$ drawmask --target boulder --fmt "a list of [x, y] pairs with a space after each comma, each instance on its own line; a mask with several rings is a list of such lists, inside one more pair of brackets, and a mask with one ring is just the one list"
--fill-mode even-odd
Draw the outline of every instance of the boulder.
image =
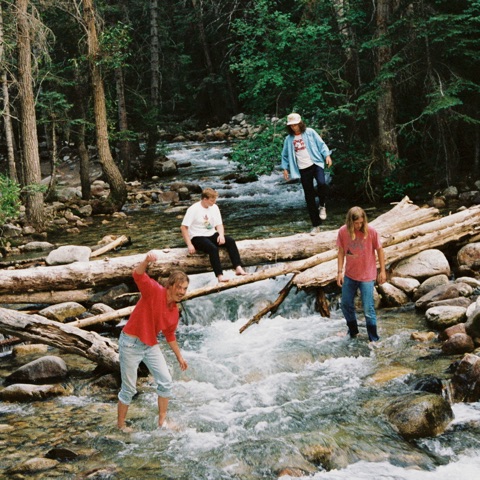
[[411, 277], [421, 280], [437, 275], [445, 274], [449, 277], [451, 272], [449, 263], [443, 252], [437, 249], [429, 249], [423, 251], [408, 258], [401, 260], [391, 271], [392, 276]]
[[50, 251], [56, 248], [55, 247], [54, 245], [48, 242], [37, 241], [33, 241], [19, 247], [21, 251], [26, 252], [46, 251]]
[[465, 323], [459, 323], [450, 327], [449, 327], [439, 334], [439, 338], [442, 342], [446, 340], [450, 337], [458, 333], [466, 334], [465, 325]]
[[452, 396], [455, 402], [478, 402], [480, 399], [480, 357], [471, 353], [467, 353], [458, 364], [451, 380], [451, 386]]
[[28, 460], [8, 470], [9, 475], [27, 475], [45, 471], [50, 470], [56, 467], [60, 463], [56, 460], [52, 459], [37, 457]]
[[65, 245], [67, 246], [62, 246], [50, 252], [46, 259], [46, 265], [56, 265], [69, 264], [75, 262], [88, 262], [92, 251], [91, 251], [90, 247], [83, 246]]
[[392, 277], [389, 279], [389, 283], [403, 291], [408, 294], [413, 294], [420, 285], [420, 283], [417, 279], [404, 277]]
[[478, 301], [476, 301], [474, 310], [468, 309], [466, 313], [467, 313], [467, 317], [466, 321], [465, 326], [466, 333], [472, 337], [480, 337], [480, 306]]
[[0, 400], [7, 402], [23, 402], [43, 400], [47, 398], [71, 394], [71, 391], [58, 384], [52, 385], [42, 385], [20, 384], [15, 384], [7, 387], [0, 391]]
[[460, 270], [465, 270], [478, 271], [480, 268], [480, 243], [476, 242], [477, 243], [470, 243], [466, 245], [459, 250], [457, 254], [457, 260]]
[[16, 383], [41, 384], [53, 383], [65, 379], [68, 373], [68, 369], [66, 364], [62, 358], [51, 355], [40, 358], [22, 366], [6, 377], [5, 384], [10, 385]]
[[454, 416], [450, 404], [442, 396], [429, 393], [414, 393], [399, 398], [393, 401], [386, 409], [386, 413], [390, 422], [399, 433], [406, 439], [413, 439], [437, 436], [444, 432], [449, 423], [453, 420]]
[[464, 333], [455, 333], [448, 338], [442, 345], [442, 352], [447, 355], [460, 354], [468, 353], [472, 352], [475, 348], [474, 343], [471, 337]]
[[449, 279], [447, 275], [441, 274], [443, 275], [438, 275], [428, 278], [420, 284], [418, 288], [414, 291], [414, 300], [417, 300], [432, 291], [441, 286], [447, 285], [450, 283]]
[[386, 282], [377, 287], [378, 291], [381, 295], [383, 304], [388, 307], [395, 307], [407, 304], [410, 300], [406, 293], [402, 290], [394, 286], [388, 282]]
[[52, 305], [43, 309], [39, 311], [39, 314], [51, 320], [54, 320], [62, 323], [66, 320], [71, 318], [74, 319], [86, 311], [86, 308], [80, 304], [76, 302], [63, 302], [63, 303]]
[[451, 299], [462, 297], [467, 297], [471, 295], [473, 291], [472, 287], [465, 283], [449, 283], [449, 284], [436, 287], [435, 289], [426, 294], [421, 297], [415, 302], [415, 306], [419, 309], [425, 309], [429, 308], [432, 302], [437, 302], [442, 300]]
[[441, 306], [439, 307], [434, 307], [427, 310], [425, 314], [428, 323], [430, 327], [439, 330], [443, 330], [451, 326], [459, 323], [464, 321], [465, 317], [466, 309], [462, 307], [455, 307]]

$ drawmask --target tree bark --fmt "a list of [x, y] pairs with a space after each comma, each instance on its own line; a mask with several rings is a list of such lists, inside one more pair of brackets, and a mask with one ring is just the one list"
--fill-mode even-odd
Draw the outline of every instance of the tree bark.
[[38, 315], [27, 315], [16, 311], [0, 308], [0, 333], [20, 338], [24, 340], [45, 344], [55, 347], [65, 352], [76, 354], [86, 358], [96, 363], [102, 368], [109, 371], [119, 372], [118, 346], [114, 342], [95, 333], [86, 331], [64, 324], [46, 319]]
[[44, 224], [44, 199], [43, 194], [38, 188], [41, 182], [40, 155], [39, 157], [36, 115], [35, 110], [35, 101], [33, 89], [33, 78], [32, 73], [30, 32], [27, 12], [28, 0], [17, 0], [18, 65], [18, 81], [22, 120], [21, 127], [25, 180], [26, 215], [29, 222], [37, 228], [42, 228]]
[[[19, 270], [0, 270], [0, 293], [21, 293], [57, 290], [73, 290], [89, 288], [93, 285], [99, 287], [131, 280], [132, 269], [144, 258], [144, 254], [132, 255], [88, 262], [78, 262], [68, 265], [53, 266]], [[303, 260], [308, 258], [305, 269], [315, 265], [310, 258], [323, 252], [335, 251], [337, 230], [321, 232], [314, 237], [307, 234], [301, 234], [285, 237], [256, 240], [245, 240], [237, 242], [244, 266], [252, 266], [301, 260], [297, 265], [303, 265]], [[385, 231], [394, 233], [414, 225], [419, 225], [437, 218], [438, 210], [431, 208], [422, 208], [411, 204], [407, 197], [390, 211], [381, 215], [371, 222], [381, 232]], [[153, 276], [167, 277], [173, 268], [180, 268], [188, 274], [200, 273], [212, 270], [207, 255], [202, 254], [188, 255], [186, 248], [156, 250], [158, 260], [149, 266], [149, 274]], [[238, 277], [229, 281], [226, 288], [246, 283], [244, 278]], [[229, 265], [228, 254], [221, 249], [221, 258], [224, 265]], [[287, 267], [279, 265], [276, 275], [284, 274]], [[217, 284], [214, 288], [218, 291], [226, 287]], [[324, 257], [319, 257], [319, 261], [326, 261]], [[292, 268], [298, 268], [294, 263]]]
[[102, 75], [98, 61], [100, 56], [96, 25], [95, 22], [95, 12], [92, 0], [84, 0], [84, 19], [87, 27], [88, 43], [88, 52], [92, 78], [93, 93], [96, 136], [98, 154], [101, 165], [107, 181], [110, 186], [110, 193], [108, 201], [109, 208], [103, 208], [107, 211], [119, 211], [124, 204], [127, 198], [127, 190], [125, 182], [118, 168], [113, 159], [109, 145], [108, 134], [108, 121], [105, 102], [105, 95]]

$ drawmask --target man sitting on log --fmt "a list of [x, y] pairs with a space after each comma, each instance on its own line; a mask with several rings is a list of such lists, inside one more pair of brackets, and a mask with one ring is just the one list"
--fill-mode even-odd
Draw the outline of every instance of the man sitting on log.
[[216, 203], [219, 194], [212, 188], [206, 188], [202, 192], [200, 201], [190, 206], [187, 211], [182, 222], [181, 229], [182, 235], [187, 246], [189, 254], [194, 254], [197, 250], [205, 252], [209, 255], [211, 265], [219, 282], [225, 282], [229, 280], [223, 275], [223, 271], [219, 256], [219, 247], [225, 247], [226, 248], [233, 266], [237, 275], [247, 275], [242, 266], [239, 252], [235, 241], [232, 237], [224, 235], [224, 228], [220, 211]]
[[143, 361], [152, 375], [157, 386], [159, 419], [157, 424], [161, 428], [168, 428], [166, 418], [169, 399], [172, 393], [172, 378], [166, 362], [159, 345], [159, 336], [161, 332], [175, 355], [182, 370], [186, 370], [188, 366], [182, 355], [176, 340], [175, 332], [177, 328], [179, 319], [179, 311], [177, 305], [185, 295], [189, 284], [188, 276], [183, 271], [173, 271], [168, 278], [166, 288], [148, 276], [146, 272], [148, 265], [157, 260], [156, 254], [152, 251], [147, 254], [145, 258], [133, 271], [133, 277], [141, 293], [141, 297], [120, 335], [119, 342], [119, 354], [122, 384], [118, 397], [118, 415], [117, 424], [119, 429], [126, 432], [132, 432], [131, 428], [126, 426], [125, 420], [129, 406], [133, 397], [136, 393], [136, 386], [138, 366]]

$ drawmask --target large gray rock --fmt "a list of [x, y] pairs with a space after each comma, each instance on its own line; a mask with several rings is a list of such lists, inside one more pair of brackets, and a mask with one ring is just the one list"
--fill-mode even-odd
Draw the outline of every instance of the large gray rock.
[[405, 292], [407, 294], [412, 294], [420, 287], [420, 283], [417, 279], [402, 277], [392, 277], [389, 279], [389, 283]]
[[39, 314], [51, 320], [54, 320], [63, 323], [67, 319], [76, 317], [80, 315], [86, 311], [86, 308], [80, 304], [75, 302], [65, 302], [58, 304], [49, 306], [39, 311]]
[[54, 265], [69, 264], [75, 262], [87, 262], [90, 260], [90, 256], [92, 252], [90, 247], [84, 246], [78, 246], [68, 245], [66, 246], [62, 246], [50, 252], [46, 259], [47, 265]]
[[441, 250], [434, 249], [428, 249], [403, 260], [402, 260], [395, 266], [391, 272], [392, 276], [411, 277], [419, 279], [423, 279], [437, 275], [444, 274], [450, 277], [451, 270], [447, 259]]
[[13, 384], [0, 391], [0, 400], [7, 402], [19, 402], [38, 401], [57, 396], [69, 395], [72, 392], [58, 384], [50, 385]]
[[472, 310], [468, 309], [467, 312], [467, 319], [465, 325], [465, 329], [467, 334], [474, 338], [480, 338], [480, 306], [478, 300], [475, 304], [476, 307]]
[[425, 309], [430, 308], [431, 302], [437, 302], [443, 300], [452, 299], [462, 297], [468, 297], [472, 295], [473, 291], [472, 287], [465, 283], [448, 283], [450, 284], [440, 286], [431, 291], [420, 298], [415, 302], [415, 306], [420, 309]]
[[438, 307], [433, 307], [427, 310], [425, 314], [428, 323], [430, 327], [439, 330], [443, 330], [449, 327], [462, 322], [465, 320], [466, 309], [462, 307], [457, 307], [442, 306]]
[[16, 383], [39, 384], [54, 383], [65, 379], [68, 373], [68, 369], [66, 364], [62, 358], [51, 355], [40, 358], [22, 366], [5, 378], [5, 383], [9, 385]]
[[395, 307], [407, 304], [410, 300], [406, 293], [400, 289], [387, 282], [377, 287], [378, 291], [381, 295], [383, 304], [388, 307]]
[[398, 432], [406, 439], [412, 439], [436, 436], [444, 432], [447, 427], [454, 417], [452, 409], [450, 405], [442, 396], [434, 394], [410, 394], [399, 398], [393, 401], [385, 410], [389, 420]]
[[450, 281], [447, 275], [441, 274], [442, 275], [437, 275], [430, 277], [423, 281], [415, 291], [413, 297], [415, 301], [432, 291], [439, 287], [445, 285], [449, 285]]

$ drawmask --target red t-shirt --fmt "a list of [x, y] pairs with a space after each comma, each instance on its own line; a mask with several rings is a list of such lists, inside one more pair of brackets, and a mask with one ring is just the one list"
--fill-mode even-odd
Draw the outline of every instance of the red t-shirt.
[[377, 231], [373, 227], [368, 226], [368, 235], [364, 239], [364, 234], [360, 232], [356, 232], [354, 241], [351, 237], [345, 224], [339, 230], [336, 243], [338, 247], [342, 248], [345, 254], [345, 275], [353, 280], [365, 282], [375, 280], [377, 276], [376, 258], [375, 251], [382, 247], [380, 238]]
[[147, 345], [152, 346], [158, 344], [157, 336], [161, 330], [167, 342], [171, 342], [176, 340], [175, 332], [178, 325], [179, 317], [179, 312], [176, 302], [172, 308], [167, 307], [167, 290], [157, 282], [149, 277], [146, 273], [139, 275], [133, 271], [133, 277], [141, 293], [141, 297], [131, 315], [123, 330], [127, 334], [138, 337], [141, 341]]

